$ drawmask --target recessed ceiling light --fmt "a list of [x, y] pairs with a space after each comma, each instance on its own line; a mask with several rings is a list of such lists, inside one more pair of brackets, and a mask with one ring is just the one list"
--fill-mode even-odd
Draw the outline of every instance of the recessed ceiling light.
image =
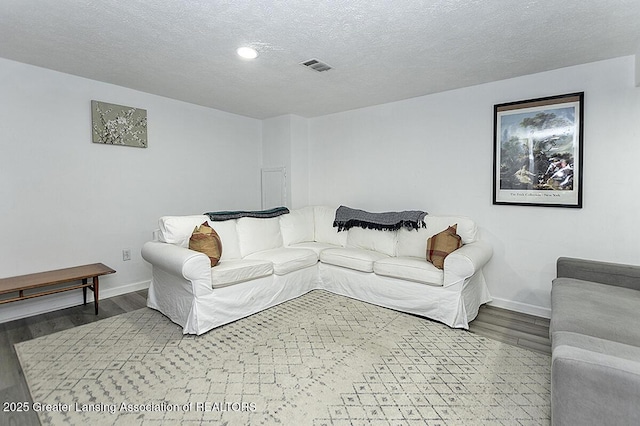
[[241, 47], [237, 49], [237, 54], [241, 57], [247, 59], [254, 59], [258, 56], [258, 52], [254, 49], [250, 47]]

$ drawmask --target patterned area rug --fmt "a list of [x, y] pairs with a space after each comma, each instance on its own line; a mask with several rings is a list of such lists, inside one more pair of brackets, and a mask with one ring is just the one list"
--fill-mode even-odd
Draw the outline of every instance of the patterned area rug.
[[183, 336], [180, 328], [157, 312], [146, 308], [15, 345], [42, 424], [95, 425], [221, 424], [236, 425], [440, 425], [475, 424], [518, 425], [549, 424], [550, 357], [430, 321], [322, 291], [314, 292], [199, 336]]

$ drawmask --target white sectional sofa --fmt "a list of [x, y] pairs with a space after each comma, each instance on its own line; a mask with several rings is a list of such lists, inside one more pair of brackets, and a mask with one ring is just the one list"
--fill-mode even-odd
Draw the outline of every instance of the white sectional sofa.
[[[202, 334], [214, 328], [258, 312], [316, 289], [321, 289], [385, 307], [427, 317], [457, 328], [466, 328], [475, 317], [481, 304], [491, 301], [481, 269], [492, 256], [492, 247], [479, 239], [476, 225], [470, 218], [427, 215], [424, 219], [425, 227], [414, 230], [383, 231], [355, 227], [339, 233], [333, 225], [336, 209], [323, 206], [310, 206], [273, 218], [244, 218], [209, 223], [222, 240], [222, 253], [219, 263], [212, 268], [208, 256], [188, 249], [189, 238], [195, 227], [209, 220], [206, 215], [182, 216], [167, 216], [160, 219], [160, 236], [158, 241], [147, 242], [142, 249], [142, 257], [152, 265], [152, 278], [148, 296], [148, 306], [161, 312], [182, 327], [185, 334]], [[443, 271], [426, 261], [427, 238], [455, 224], [464, 245], [446, 257]]]

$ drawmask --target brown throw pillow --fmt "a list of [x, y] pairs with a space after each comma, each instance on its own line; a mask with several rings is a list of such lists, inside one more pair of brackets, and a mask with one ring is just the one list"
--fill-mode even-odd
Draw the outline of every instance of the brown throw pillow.
[[449, 227], [445, 230], [431, 237], [427, 240], [426, 259], [439, 269], [443, 269], [445, 259], [449, 254], [462, 246], [461, 237], [457, 233], [457, 224]]
[[207, 222], [204, 222], [203, 224], [195, 228], [193, 233], [189, 241], [189, 249], [203, 253], [209, 257], [212, 267], [218, 263], [222, 253], [222, 244], [219, 236], [214, 229], [209, 226]]

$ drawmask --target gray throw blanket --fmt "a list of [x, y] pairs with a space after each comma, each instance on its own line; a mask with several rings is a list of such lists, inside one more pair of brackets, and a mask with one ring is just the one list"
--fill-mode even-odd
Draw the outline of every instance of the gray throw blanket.
[[203, 214], [208, 215], [211, 221], [222, 221], [241, 218], [243, 217], [262, 218], [271, 218], [286, 214], [290, 211], [285, 207], [278, 207], [267, 210], [255, 211], [228, 211], [208, 212]]
[[373, 213], [362, 210], [354, 209], [344, 206], [340, 206], [336, 211], [335, 219], [333, 225], [334, 227], [338, 227], [338, 231], [347, 230], [355, 226], [363, 228], [382, 230], [397, 230], [403, 227], [409, 229], [417, 229], [425, 226], [423, 220], [427, 212], [410, 210], [412, 211], [393, 212]]

